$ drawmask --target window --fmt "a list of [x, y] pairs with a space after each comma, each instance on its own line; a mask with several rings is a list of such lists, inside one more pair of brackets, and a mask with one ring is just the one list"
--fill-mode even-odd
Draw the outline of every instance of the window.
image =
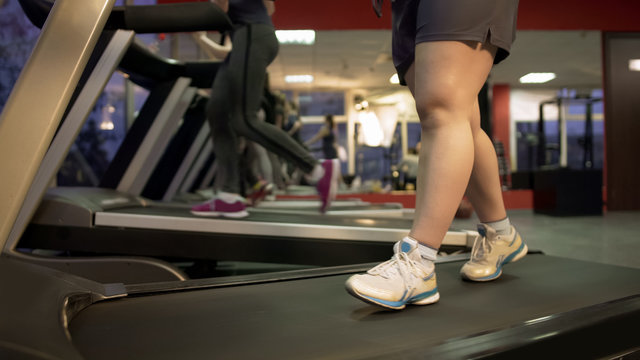
[[335, 115], [337, 116], [345, 114], [345, 98], [343, 92], [300, 92], [298, 96], [298, 101], [300, 109], [300, 116], [323, 116], [329, 114]]

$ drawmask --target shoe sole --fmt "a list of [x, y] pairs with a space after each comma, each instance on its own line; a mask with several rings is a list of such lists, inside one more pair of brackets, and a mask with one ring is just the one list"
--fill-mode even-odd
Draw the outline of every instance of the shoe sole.
[[528, 252], [528, 246], [525, 244], [523, 244], [523, 248], [511, 259], [508, 260], [501, 263], [497, 270], [494, 274], [484, 277], [478, 278], [474, 278], [470, 277], [464, 273], [461, 273], [462, 279], [477, 282], [486, 282], [490, 281], [495, 280], [501, 276], [502, 272], [502, 267], [507, 264], [515, 262], [523, 258]]
[[217, 217], [238, 218], [243, 218], [248, 216], [250, 214], [246, 211], [236, 212], [232, 213], [214, 212], [209, 211], [205, 212], [197, 211], [192, 211], [190, 212], [194, 215], [208, 217]]
[[346, 287], [346, 291], [351, 295], [358, 299], [370, 304], [382, 307], [387, 309], [394, 310], [400, 310], [404, 309], [408, 305], [427, 305], [432, 304], [438, 302], [440, 297], [438, 292], [424, 299], [416, 301], [409, 301], [404, 302], [399, 306], [393, 306], [380, 300], [370, 297], [359, 293], [355, 290], [349, 287]]

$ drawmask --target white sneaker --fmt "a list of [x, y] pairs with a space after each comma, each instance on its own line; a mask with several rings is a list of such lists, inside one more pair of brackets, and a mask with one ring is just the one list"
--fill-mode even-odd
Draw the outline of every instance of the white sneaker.
[[471, 259], [461, 268], [461, 276], [465, 279], [476, 281], [490, 281], [498, 278], [502, 273], [502, 268], [505, 264], [516, 261], [523, 258], [529, 250], [519, 234], [512, 225], [510, 235], [497, 235], [494, 229], [484, 224], [478, 224], [478, 230], [480, 236], [475, 241], [471, 255]]
[[391, 259], [376, 266], [364, 274], [355, 275], [349, 278], [346, 283], [346, 290], [352, 295], [360, 300], [387, 308], [398, 310], [402, 309], [408, 304], [425, 305], [437, 302], [439, 297], [434, 269], [426, 267], [423, 263], [418, 249], [418, 245], [403, 241], [394, 244], [394, 254]]

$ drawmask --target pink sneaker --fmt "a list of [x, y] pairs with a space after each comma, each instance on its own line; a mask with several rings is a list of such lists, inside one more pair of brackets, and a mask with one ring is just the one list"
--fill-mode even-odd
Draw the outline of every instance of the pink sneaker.
[[338, 180], [340, 176], [340, 163], [338, 159], [332, 159], [328, 160], [323, 160], [322, 165], [325, 172], [323, 177], [317, 182], [316, 187], [322, 203], [320, 209], [321, 213], [325, 213], [328, 209], [330, 207], [331, 201], [335, 200], [338, 188]]
[[233, 202], [228, 202], [221, 199], [216, 194], [212, 199], [204, 203], [191, 207], [191, 213], [195, 215], [202, 216], [217, 217], [242, 218], [248, 216], [249, 214], [246, 210], [246, 206], [242, 198], [238, 196]]
[[274, 185], [263, 180], [258, 181], [252, 188], [250, 192], [247, 196], [248, 206], [256, 206], [268, 196], [268, 195], [272, 194]]

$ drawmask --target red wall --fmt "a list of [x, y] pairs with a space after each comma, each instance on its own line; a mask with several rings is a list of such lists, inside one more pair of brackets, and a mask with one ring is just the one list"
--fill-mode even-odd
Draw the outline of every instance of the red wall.
[[640, 31], [640, 23], [638, 15], [640, 11], [640, 1], [634, 0], [520, 0], [519, 10], [518, 29], [525, 30], [577, 30], [581, 29], [590, 30], [617, 31]]
[[[612, 31], [640, 31], [640, 22], [638, 18], [640, 11], [640, 0], [519, 0], [519, 9], [518, 28], [522, 30], [574, 30], [578, 29]], [[272, 16], [277, 29], [289, 29], [341, 30], [350, 29], [390, 29], [390, 0], [384, 2], [383, 18], [377, 18], [371, 7], [371, 2], [367, 0], [352, 1], [338, 0], [309, 1], [289, 0], [278, 0], [276, 4], [276, 13]], [[158, 4], [167, 3], [200, 1], [202, 0], [157, 0]]]
[[[640, 31], [640, 0], [520, 0], [519, 11], [518, 28], [522, 30], [574, 30], [579, 29], [613, 31]], [[286, 29], [305, 29], [328, 30], [359, 29], [390, 29], [390, 0], [385, 0], [384, 18], [378, 19], [375, 15], [368, 0], [353, 1], [337, 0], [309, 1], [279, 0], [276, 4], [276, 12], [274, 16], [274, 22], [277, 28]]]
[[510, 86], [505, 84], [495, 84], [492, 89], [492, 100], [491, 104], [492, 108], [491, 115], [492, 113], [492, 129], [493, 133], [492, 135], [493, 139], [501, 141], [504, 145], [505, 153], [508, 157], [509, 153], [510, 130]]
[[[640, 0], [520, 0], [519, 9], [518, 28], [522, 30], [571, 30], [640, 31]], [[391, 21], [390, 12], [390, 0], [385, 0], [384, 5], [383, 18], [377, 18], [373, 11], [369, 0], [348, 1], [341, 0], [306, 1], [294, 0], [277, 0], [276, 5], [276, 12], [273, 17], [274, 23], [278, 29], [305, 29], [328, 30], [363, 29], [389, 29]], [[197, 1], [195, 0], [156, 0], [159, 4], [164, 3]]]

